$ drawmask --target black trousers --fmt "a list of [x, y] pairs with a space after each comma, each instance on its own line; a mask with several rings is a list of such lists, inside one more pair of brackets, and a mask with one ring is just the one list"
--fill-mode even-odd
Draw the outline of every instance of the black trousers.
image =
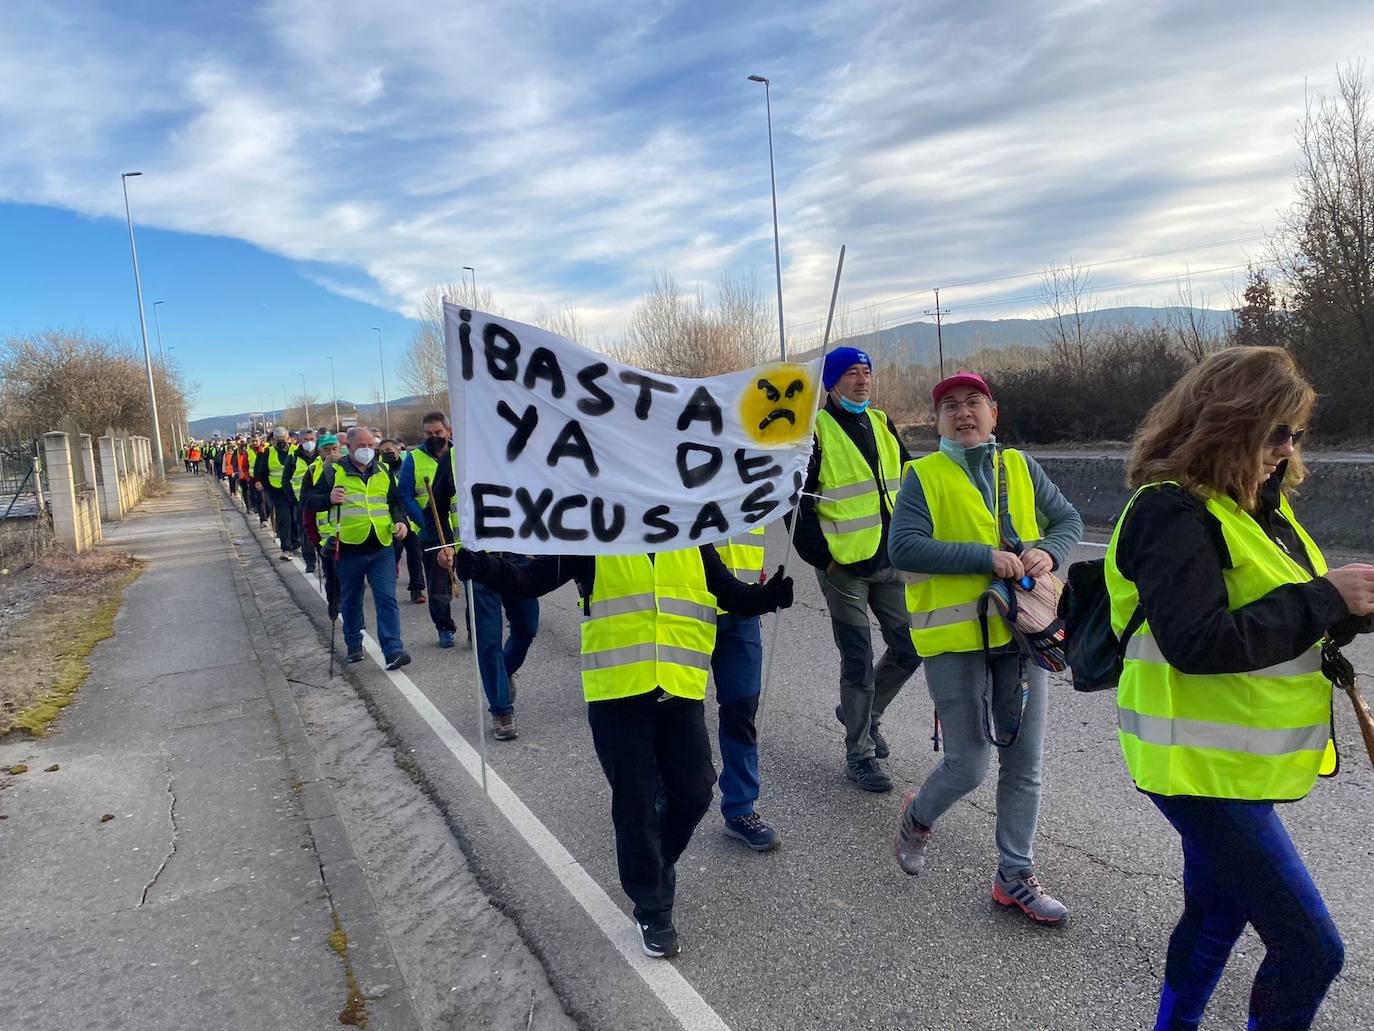
[[437, 541], [421, 541], [424, 575], [428, 593], [428, 612], [437, 631], [456, 632], [456, 627], [451, 610], [452, 590], [448, 571], [439, 566], [437, 560], [438, 551], [424, 551], [424, 547], [437, 546]]
[[596, 752], [611, 789], [618, 867], [622, 888], [633, 903], [636, 920], [672, 910], [675, 890], [675, 865], [711, 803], [715, 775], [704, 717], [704, 702], [680, 698], [658, 690], [633, 697], [588, 703], [588, 717]]
[[403, 554], [406, 561], [408, 580], [407, 592], [413, 597], [424, 592], [426, 578], [422, 556], [422, 551], [418, 533], [410, 532], [403, 541], [397, 540], [392, 543], [398, 567]]
[[283, 552], [294, 550], [298, 545], [299, 526], [293, 500], [285, 488], [277, 488], [267, 487], [273, 516], [274, 526]]

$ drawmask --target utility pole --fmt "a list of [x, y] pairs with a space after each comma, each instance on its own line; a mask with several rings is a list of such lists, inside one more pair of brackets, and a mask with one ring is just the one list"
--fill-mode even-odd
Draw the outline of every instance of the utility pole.
[[[386, 395], [385, 366], [384, 353], [382, 347], [382, 330], [378, 327], [371, 327], [378, 334], [379, 359], [381, 371], [382, 395], [385, 417], [385, 432], [388, 438], [390, 437], [389, 410], [389, 402]], [[475, 272], [474, 274], [474, 293], [475, 291]]]
[[312, 424], [308, 400], [306, 379], [304, 373], [298, 373], [302, 381], [302, 401], [305, 412], [305, 425], [309, 428]]
[[934, 288], [935, 308], [926, 310], [924, 314], [928, 316], [934, 315], [937, 322], [937, 343], [940, 379], [945, 378], [942, 335], [942, 317], [951, 313], [949, 309], [941, 309], [939, 296], [940, 292], [939, 288]]

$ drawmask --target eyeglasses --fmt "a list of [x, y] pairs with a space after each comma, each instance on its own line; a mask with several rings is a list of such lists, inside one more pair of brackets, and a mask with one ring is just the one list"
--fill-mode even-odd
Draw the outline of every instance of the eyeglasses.
[[938, 409], [945, 414], [957, 411], [961, 406], [977, 411], [988, 401], [982, 393], [974, 393], [961, 400], [951, 397], [942, 398]]
[[1274, 448], [1282, 447], [1290, 441], [1296, 446], [1302, 439], [1305, 433], [1305, 428], [1294, 429], [1285, 424], [1279, 424], [1272, 431], [1266, 441], [1267, 446]]

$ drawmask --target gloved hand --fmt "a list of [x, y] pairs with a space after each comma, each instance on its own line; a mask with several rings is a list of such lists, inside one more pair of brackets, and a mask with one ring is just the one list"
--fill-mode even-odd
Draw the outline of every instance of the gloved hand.
[[454, 555], [453, 562], [454, 575], [460, 580], [465, 581], [473, 579], [479, 570], [479, 556], [468, 548], [459, 548]]
[[777, 572], [771, 576], [763, 586], [763, 593], [769, 607], [767, 611], [776, 611], [788, 608], [793, 604], [794, 596], [793, 579], [789, 576], [784, 575], [784, 568], [780, 565]]

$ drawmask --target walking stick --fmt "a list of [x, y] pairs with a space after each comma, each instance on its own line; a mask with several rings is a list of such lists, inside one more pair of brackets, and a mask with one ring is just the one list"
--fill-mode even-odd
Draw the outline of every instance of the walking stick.
[[[332, 560], [334, 564], [335, 575], [337, 579], [337, 564], [340, 552], [339, 533], [338, 523], [341, 511], [341, 506], [334, 506], [335, 514], [333, 523], [334, 537]], [[338, 614], [331, 614], [331, 636], [329, 649], [330, 655], [329, 675], [331, 680], [335, 656], [335, 642], [338, 620]], [[326, 601], [328, 606], [328, 595], [326, 586]], [[322, 566], [322, 555], [320, 561]]]
[[1360, 692], [1355, 671], [1349, 660], [1332, 641], [1328, 640], [1322, 647], [1322, 661], [1323, 671], [1334, 684], [1344, 690], [1351, 701], [1366, 749], [1372, 764], [1374, 764], [1374, 717]]
[[[774, 658], [782, 615], [780, 611], [775, 614], [765, 661], [765, 671], [761, 687], [755, 724], [756, 728], [762, 726], [766, 700], [771, 682]], [[845, 255], [845, 246], [841, 245], [821, 352], [822, 364], [827, 351]], [[800, 492], [790, 527], [780, 575], [785, 575], [787, 565], [791, 558], [801, 502]], [[814, 408], [810, 414], [810, 425], [813, 431], [818, 409]]]
[[[485, 730], [485, 719], [482, 706], [482, 681], [477, 648], [473, 646], [472, 650], [476, 687], [479, 750], [481, 761], [481, 779], [484, 794], [489, 794], [487, 783], [487, 756]], [[427, 494], [428, 505], [441, 546], [447, 547], [448, 545], [428, 477], [424, 477], [423, 481]], [[469, 611], [473, 608], [472, 584], [470, 580], [464, 584], [465, 596]], [[452, 596], [457, 585], [457, 579], [452, 566], [447, 569]]]

